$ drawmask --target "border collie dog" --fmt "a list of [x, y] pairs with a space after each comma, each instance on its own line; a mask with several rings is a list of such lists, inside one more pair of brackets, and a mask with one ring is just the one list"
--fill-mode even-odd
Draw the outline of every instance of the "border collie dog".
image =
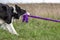
[[[1, 26], [3, 29], [7, 29], [10, 33], [18, 35], [18, 34], [14, 28], [12, 22], [13, 17], [15, 19], [19, 19], [20, 16], [26, 13], [26, 12], [27, 11], [22, 9], [18, 6], [16, 4], [14, 8], [9, 6], [10, 5], [0, 3], [0, 22]], [[14, 11], [15, 11], [15, 12], [14, 13]]]

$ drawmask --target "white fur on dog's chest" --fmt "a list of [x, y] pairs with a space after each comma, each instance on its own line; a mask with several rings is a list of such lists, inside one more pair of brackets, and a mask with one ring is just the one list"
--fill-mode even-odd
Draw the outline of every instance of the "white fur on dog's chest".
[[1, 24], [5, 23], [4, 20], [0, 19], [0, 24]]

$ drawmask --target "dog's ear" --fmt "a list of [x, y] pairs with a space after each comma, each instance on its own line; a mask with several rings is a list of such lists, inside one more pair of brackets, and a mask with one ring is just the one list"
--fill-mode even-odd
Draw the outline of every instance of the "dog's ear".
[[17, 12], [20, 11], [21, 8], [19, 6], [15, 5], [16, 10]]
[[2, 6], [2, 8], [5, 12], [7, 10], [6, 6]]
[[15, 5], [16, 8], [21, 8], [17, 5]]

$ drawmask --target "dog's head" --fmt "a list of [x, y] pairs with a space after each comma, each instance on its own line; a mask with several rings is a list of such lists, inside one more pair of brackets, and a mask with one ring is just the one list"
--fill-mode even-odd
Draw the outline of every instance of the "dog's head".
[[15, 9], [17, 13], [17, 14], [14, 15], [17, 17], [17, 18], [18, 20], [20, 16], [26, 13], [26, 10], [20, 8], [19, 6], [15, 5]]

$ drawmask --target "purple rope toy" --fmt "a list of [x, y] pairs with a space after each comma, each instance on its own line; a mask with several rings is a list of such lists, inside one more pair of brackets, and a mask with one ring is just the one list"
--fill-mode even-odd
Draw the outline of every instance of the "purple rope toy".
[[49, 18], [45, 18], [37, 16], [28, 15], [26, 12], [23, 16], [22, 22], [24, 22], [28, 23], [28, 17], [36, 18], [39, 19], [51, 21], [56, 22], [60, 22], [60, 20], [56, 20]]

